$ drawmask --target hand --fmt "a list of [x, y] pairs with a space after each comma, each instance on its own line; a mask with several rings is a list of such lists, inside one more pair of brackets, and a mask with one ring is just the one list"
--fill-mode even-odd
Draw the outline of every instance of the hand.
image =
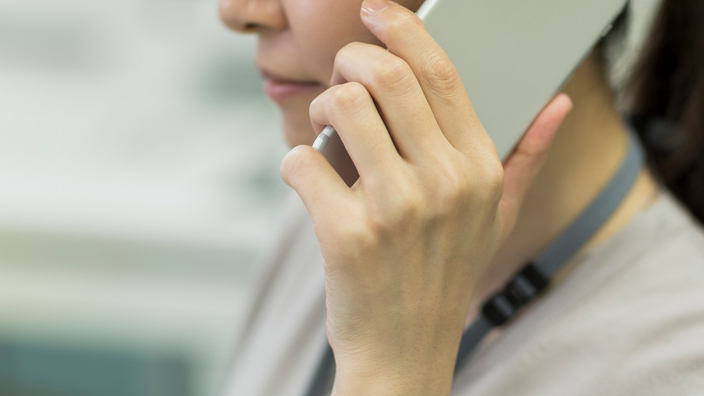
[[[296, 147], [285, 158], [281, 167], [283, 179], [298, 192], [311, 215], [325, 262], [328, 337], [338, 363], [334, 394], [388, 394], [449, 395], [456, 355], [473, 290], [483, 271], [514, 226], [525, 193], [544, 162], [555, 133], [571, 107], [570, 99], [560, 94], [539, 117], [503, 166], [492, 142], [477, 117], [455, 68], [413, 12], [393, 2], [370, 0], [363, 5], [361, 16], [366, 27], [387, 46], [389, 52], [375, 45], [354, 42], [341, 49], [336, 56], [331, 86], [310, 105], [310, 118], [318, 133], [327, 125], [335, 126], [361, 177], [350, 189], [320, 153], [307, 146]], [[387, 7], [374, 13], [364, 9], [381, 4]]]

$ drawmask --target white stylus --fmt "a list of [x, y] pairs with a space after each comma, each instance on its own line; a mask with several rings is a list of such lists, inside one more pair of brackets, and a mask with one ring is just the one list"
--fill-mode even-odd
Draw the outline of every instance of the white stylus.
[[312, 147], [318, 151], [324, 154], [325, 149], [328, 144], [330, 140], [336, 132], [333, 126], [326, 126], [323, 130], [318, 136], [314, 143], [313, 143]]

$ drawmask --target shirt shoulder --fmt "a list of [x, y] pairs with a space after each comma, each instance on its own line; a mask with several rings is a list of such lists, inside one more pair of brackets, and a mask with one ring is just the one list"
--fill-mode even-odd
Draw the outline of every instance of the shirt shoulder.
[[547, 295], [514, 323], [493, 343], [477, 353], [466, 370], [458, 375], [455, 394], [497, 395], [501, 394], [524, 395], [681, 395], [700, 394], [704, 386], [704, 264], [704, 232], [668, 194], [609, 241], [582, 258], [578, 269], [561, 285]]

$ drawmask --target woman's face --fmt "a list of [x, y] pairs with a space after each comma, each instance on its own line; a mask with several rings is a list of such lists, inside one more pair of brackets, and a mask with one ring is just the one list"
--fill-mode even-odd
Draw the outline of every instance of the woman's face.
[[[259, 38], [255, 62], [265, 78], [264, 87], [268, 96], [277, 103], [282, 112], [285, 136], [290, 145], [313, 144], [315, 134], [309, 120], [308, 109], [312, 100], [329, 87], [336, 53], [348, 43], [356, 41], [381, 45], [380, 41], [367, 30], [360, 19], [361, 0], [221, 0], [220, 9], [221, 18], [231, 28], [239, 32], [256, 33]], [[400, 0], [399, 3], [415, 12], [424, 0]]]

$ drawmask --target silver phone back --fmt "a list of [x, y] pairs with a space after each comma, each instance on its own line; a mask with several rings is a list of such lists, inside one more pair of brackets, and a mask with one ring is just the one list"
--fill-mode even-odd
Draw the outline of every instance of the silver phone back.
[[628, 0], [426, 0], [417, 13], [423, 20], [428, 31], [445, 51], [457, 69], [480, 120], [494, 142], [501, 158], [505, 159], [541, 110], [560, 89], [603, 35], [611, 29], [611, 24], [625, 8]]

